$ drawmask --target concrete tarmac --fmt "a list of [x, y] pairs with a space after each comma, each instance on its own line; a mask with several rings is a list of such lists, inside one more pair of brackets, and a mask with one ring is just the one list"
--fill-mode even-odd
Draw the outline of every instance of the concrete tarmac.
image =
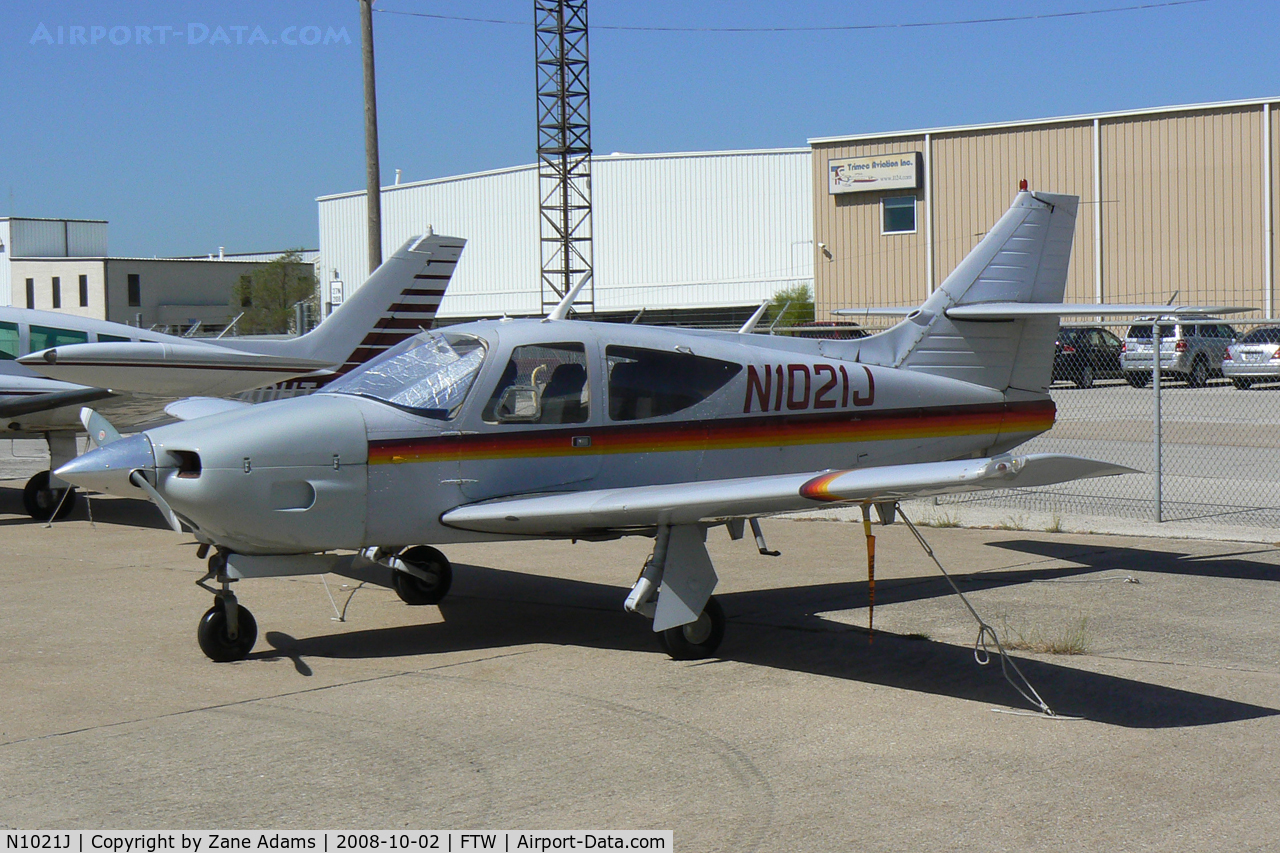
[[879, 529], [874, 636], [867, 635], [868, 591], [861, 526], [838, 522], [774, 520], [763, 523], [776, 559], [716, 529], [708, 536], [730, 625], [717, 659], [674, 663], [663, 654], [644, 620], [621, 612], [621, 603], [649, 548], [643, 538], [596, 544], [526, 543], [445, 547], [456, 568], [453, 591], [440, 607], [408, 607], [390, 591], [313, 577], [241, 582], [238, 593], [257, 618], [261, 637], [248, 661], [209, 663], [195, 644], [195, 626], [211, 598], [193, 584], [203, 571], [188, 538], [165, 529], [152, 506], [103, 497], [48, 529], [21, 516], [20, 480], [0, 481], [0, 826], [7, 828], [199, 828], [672, 829], [678, 851], [1276, 850], [1280, 836], [1280, 550], [1270, 545], [940, 528], [922, 530], [977, 610], [1005, 639], [1083, 645], [1083, 655], [1014, 651], [1018, 666], [1060, 719], [1035, 715], [992, 665], [974, 663], [975, 621], [901, 523]]

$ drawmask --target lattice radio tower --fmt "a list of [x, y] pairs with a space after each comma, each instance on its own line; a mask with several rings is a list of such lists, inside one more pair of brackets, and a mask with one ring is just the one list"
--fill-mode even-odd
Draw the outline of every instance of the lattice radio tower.
[[592, 273], [592, 221], [587, 0], [534, 0], [537, 80], [539, 184], [541, 232], [541, 292], [544, 312], [559, 302], [565, 293], [585, 274], [589, 281], [573, 303], [578, 311], [594, 312]]

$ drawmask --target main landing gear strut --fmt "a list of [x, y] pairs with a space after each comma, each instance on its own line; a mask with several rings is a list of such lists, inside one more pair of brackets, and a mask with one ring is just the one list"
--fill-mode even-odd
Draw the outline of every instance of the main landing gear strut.
[[710, 657], [716, 652], [724, 636], [726, 618], [720, 604], [710, 595], [718, 580], [705, 547], [706, 528], [700, 525], [661, 525], [656, 532], [654, 549], [624, 604], [625, 610], [653, 618], [653, 627], [665, 651], [675, 660], [694, 660]]

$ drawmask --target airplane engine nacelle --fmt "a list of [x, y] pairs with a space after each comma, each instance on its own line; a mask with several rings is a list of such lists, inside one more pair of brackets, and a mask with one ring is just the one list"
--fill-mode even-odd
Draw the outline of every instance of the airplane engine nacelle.
[[365, 423], [356, 400], [331, 396], [316, 396], [206, 417], [147, 431], [155, 451], [157, 488], [177, 513], [215, 543], [245, 554], [293, 553], [364, 547], [367, 501], [367, 445]]

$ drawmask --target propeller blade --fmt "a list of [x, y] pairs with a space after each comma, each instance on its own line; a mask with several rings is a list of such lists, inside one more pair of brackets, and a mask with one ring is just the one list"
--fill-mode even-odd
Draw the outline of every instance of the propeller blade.
[[130, 476], [130, 482], [144, 491], [161, 512], [172, 529], [179, 533], [183, 532], [182, 526], [176, 515], [170, 506], [154, 487], [149, 483], [141, 471], [134, 471]]
[[101, 447], [121, 439], [121, 434], [101, 415], [91, 408], [85, 407], [80, 410], [80, 419], [95, 447]]

